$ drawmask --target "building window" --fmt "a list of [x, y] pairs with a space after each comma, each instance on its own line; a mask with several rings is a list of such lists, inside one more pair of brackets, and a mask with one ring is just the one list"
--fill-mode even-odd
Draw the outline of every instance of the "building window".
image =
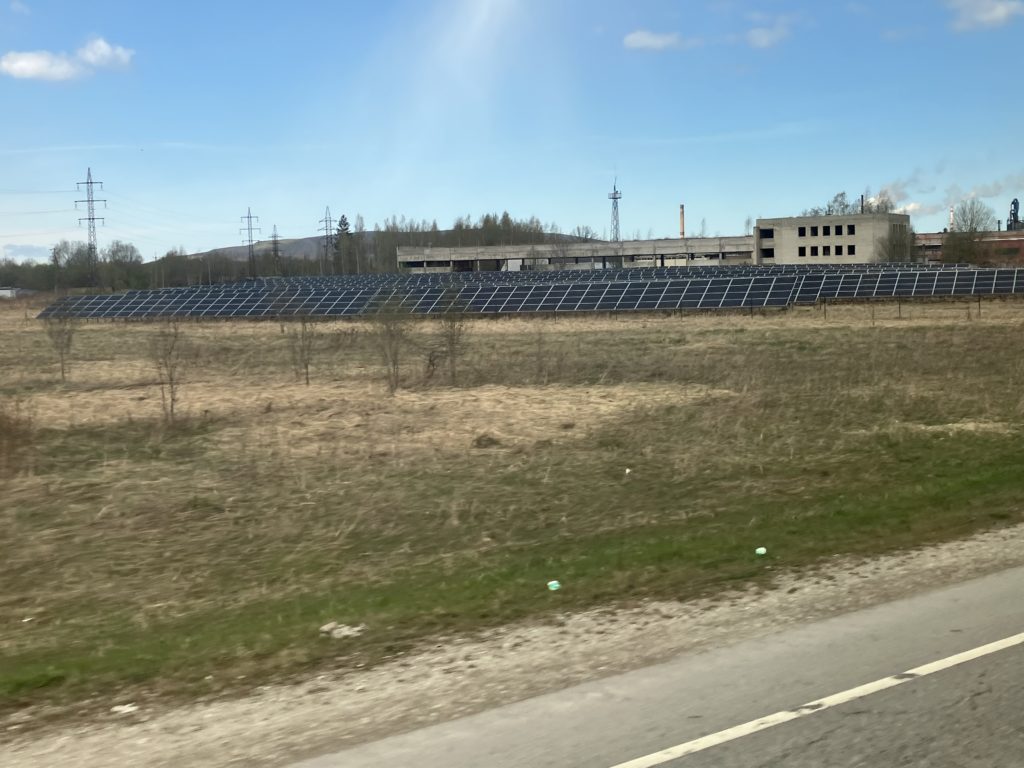
[[842, 236], [843, 232], [843, 225], [839, 224], [835, 226], [835, 235], [838, 236]]
[[805, 257], [806, 255], [806, 247], [801, 245], [798, 249], [798, 256], [801, 257]]
[[854, 245], [849, 245], [847, 251], [847, 255], [852, 256], [856, 255], [856, 246]]
[[814, 257], [818, 256], [818, 252], [819, 250], [818, 246], [811, 246], [811, 256]]
[[769, 228], [763, 228], [759, 230], [759, 237], [762, 239], [774, 239], [774, 230]]
[[822, 247], [822, 255], [825, 256], [830, 256], [831, 254], [831, 247], [828, 245], [826, 245]]
[[806, 237], [807, 232], [805, 226], [800, 226], [798, 229], [798, 236], [801, 237]]
[[836, 245], [835, 250], [835, 255], [838, 256], [842, 256], [843, 254], [843, 245]]
[[854, 224], [850, 224], [848, 225], [847, 226], [847, 234], [852, 236], [856, 234], [855, 226]]
[[830, 236], [831, 234], [831, 228], [829, 225], [825, 225], [824, 227], [823, 225], [823, 236]]
[[774, 248], [761, 248], [761, 257], [764, 258], [773, 259], [775, 256]]
[[811, 236], [814, 237], [818, 236], [819, 232], [817, 226], [811, 226]]

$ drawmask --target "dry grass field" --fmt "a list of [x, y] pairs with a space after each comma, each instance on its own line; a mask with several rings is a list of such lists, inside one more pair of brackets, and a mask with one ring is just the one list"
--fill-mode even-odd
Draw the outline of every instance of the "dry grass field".
[[[183, 373], [175, 424], [165, 418], [153, 351], [165, 325], [89, 323], [75, 329], [66, 382], [35, 305], [0, 304], [0, 712], [28, 706], [108, 706], [113, 692], [163, 699], [234, 692], [319, 667], [359, 668], [447, 635], [564, 611], [649, 598], [686, 598], [807, 566], [837, 554], [877, 554], [1024, 520], [1024, 302], [969, 303], [842, 305], [751, 316], [643, 316], [474, 320], [468, 323], [455, 387], [439, 371], [428, 377], [425, 350], [438, 346], [435, 323], [414, 323], [401, 357], [402, 387], [389, 396], [375, 326], [364, 322], [318, 324], [307, 387], [292, 366], [294, 326], [275, 323], [180, 323]], [[358, 638], [328, 639], [317, 631], [327, 621], [366, 626]]]

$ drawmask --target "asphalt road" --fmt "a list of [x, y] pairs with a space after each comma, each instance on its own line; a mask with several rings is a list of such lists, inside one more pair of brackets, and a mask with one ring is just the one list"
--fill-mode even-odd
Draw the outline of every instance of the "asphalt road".
[[[498, 768], [517, 766], [572, 768], [644, 768], [657, 765], [684, 767], [853, 766], [1004, 766], [1024, 768], [1024, 596], [1024, 569], [1017, 569], [779, 633], [766, 638], [679, 657], [671, 661], [299, 763], [294, 768], [354, 768], [392, 766], [427, 768]], [[1015, 636], [1021, 636], [1005, 648], [929, 667], [924, 675], [892, 677]], [[696, 741], [700, 750], [676, 759], [666, 750]], [[748, 733], [750, 724], [777, 713], [788, 723], [771, 720], [765, 729]], [[878, 681], [888, 689], [858, 693], [862, 686]], [[725, 743], [706, 745], [711, 734]], [[800, 708], [824, 698], [829, 704]]]

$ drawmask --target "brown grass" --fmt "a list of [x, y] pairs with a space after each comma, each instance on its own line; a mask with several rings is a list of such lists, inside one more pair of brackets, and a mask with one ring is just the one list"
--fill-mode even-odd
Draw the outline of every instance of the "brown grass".
[[[343, 663], [366, 663], [443, 629], [470, 629], [553, 608], [542, 586], [552, 572], [570, 586], [558, 596], [560, 610], [646, 596], [680, 596], [762, 573], [745, 559], [749, 537], [775, 541], [792, 568], [839, 551], [871, 552], [954, 535], [1019, 516], [1019, 432], [1024, 420], [1024, 303], [995, 301], [977, 305], [942, 303], [875, 306], [841, 305], [768, 314], [485, 319], [468, 323], [457, 389], [426, 379], [424, 353], [436, 329], [417, 323], [401, 369], [401, 388], [391, 398], [370, 328], [362, 322], [320, 323], [308, 386], [295, 382], [286, 330], [278, 323], [183, 323], [195, 357], [181, 386], [182, 424], [163, 425], [159, 386], [146, 354], [154, 325], [87, 323], [76, 331], [70, 379], [64, 385], [41, 327], [20, 308], [0, 307], [0, 443], [23, 453], [0, 483], [0, 633], [0, 692], [11, 706], [74, 699], [89, 691], [141, 686], [177, 694], [236, 688], [239, 674], [250, 683], [337, 657], [316, 635], [319, 624], [333, 619], [370, 626]], [[4, 444], [2, 427], [15, 402], [28, 435]]]

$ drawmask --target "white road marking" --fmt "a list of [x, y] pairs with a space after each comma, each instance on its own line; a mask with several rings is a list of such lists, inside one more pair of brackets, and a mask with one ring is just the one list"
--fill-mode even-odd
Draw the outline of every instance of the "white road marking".
[[785, 710], [654, 753], [612, 766], [611, 768], [651, 768], [772, 727], [800, 718], [897, 686], [1018, 645], [1024, 645], [1024, 632], [1016, 635], [911, 669], [906, 672], [881, 679], [807, 703], [793, 710]]

